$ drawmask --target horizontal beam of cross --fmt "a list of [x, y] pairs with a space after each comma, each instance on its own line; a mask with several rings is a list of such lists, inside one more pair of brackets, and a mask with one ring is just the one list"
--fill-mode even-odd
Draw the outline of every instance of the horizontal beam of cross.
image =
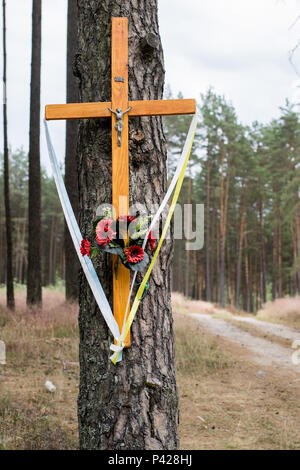
[[[45, 109], [45, 120], [84, 119], [106, 117], [111, 117], [111, 113], [108, 108], [112, 106], [112, 102], [93, 102], [89, 103], [79, 103], [59, 104], [47, 105]], [[174, 100], [158, 100], [136, 101], [129, 101], [128, 106], [133, 108], [129, 111], [129, 117], [144, 116], [170, 115], [189, 114], [195, 114], [196, 110], [196, 103], [194, 99], [176, 99]]]

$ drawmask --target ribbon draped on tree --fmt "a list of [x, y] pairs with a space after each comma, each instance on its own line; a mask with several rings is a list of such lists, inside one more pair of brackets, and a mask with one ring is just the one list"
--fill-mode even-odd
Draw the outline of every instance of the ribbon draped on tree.
[[108, 327], [116, 341], [116, 344], [112, 344], [110, 348], [115, 353], [110, 357], [113, 363], [119, 362], [122, 358], [122, 351], [124, 347], [124, 339], [127, 335], [138, 309], [139, 304], [142, 299], [150, 276], [161, 247], [166, 235], [179, 195], [183, 181], [193, 142], [197, 125], [197, 116], [195, 115], [192, 120], [183, 150], [173, 177], [167, 192], [146, 233], [142, 247], [144, 249], [147, 242], [149, 233], [153, 230], [166, 206], [173, 191], [174, 193], [161, 236], [154, 254], [144, 277], [139, 287], [128, 317], [127, 318], [131, 297], [136, 279], [136, 271], [133, 278], [124, 314], [124, 319], [121, 333], [96, 272], [91, 260], [88, 255], [88, 251], [82, 253], [82, 236], [69, 200], [50, 136], [48, 126], [46, 121], [44, 121], [48, 151], [55, 182], [60, 199], [67, 224], [78, 256], [82, 267], [99, 308], [105, 320]]

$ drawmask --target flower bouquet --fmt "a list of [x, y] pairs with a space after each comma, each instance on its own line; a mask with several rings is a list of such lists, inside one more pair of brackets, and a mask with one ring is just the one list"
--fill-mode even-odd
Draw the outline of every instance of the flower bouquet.
[[[138, 217], [126, 215], [120, 216], [116, 219], [113, 218], [109, 209], [102, 218], [98, 218], [93, 224], [93, 233], [94, 239], [91, 244], [88, 239], [83, 239], [81, 243], [81, 252], [83, 256], [86, 255], [92, 258], [102, 251], [110, 253], [119, 256], [120, 260], [125, 267], [134, 271], [141, 271], [146, 267], [149, 262], [149, 255], [143, 250], [146, 249], [153, 250], [155, 246], [155, 239], [150, 231], [148, 235], [148, 223], [149, 217]], [[144, 240], [147, 235], [147, 242], [143, 248]]]

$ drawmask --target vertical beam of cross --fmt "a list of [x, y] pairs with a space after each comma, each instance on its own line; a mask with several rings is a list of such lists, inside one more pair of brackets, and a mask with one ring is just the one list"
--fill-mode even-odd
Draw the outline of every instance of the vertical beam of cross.
[[[120, 108], [124, 112], [128, 107], [128, 18], [112, 18], [111, 55], [111, 106], [113, 110]], [[116, 211], [116, 216], [121, 215], [127, 215], [129, 207], [129, 172], [128, 149], [128, 113], [123, 115], [123, 127], [121, 139], [121, 146], [118, 146], [118, 133], [115, 128], [116, 122], [116, 116], [112, 113], [112, 202], [113, 206]], [[130, 271], [119, 262], [118, 256], [114, 256], [113, 265], [113, 302], [114, 316], [122, 332], [123, 320], [130, 289]], [[125, 340], [125, 346], [130, 346], [130, 333]]]

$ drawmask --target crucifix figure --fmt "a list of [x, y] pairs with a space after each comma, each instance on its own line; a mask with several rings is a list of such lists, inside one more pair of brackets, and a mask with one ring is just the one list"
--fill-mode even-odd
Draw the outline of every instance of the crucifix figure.
[[123, 113], [119, 107], [116, 108], [116, 111], [113, 111], [109, 106], [108, 108], [109, 110], [116, 115], [116, 122], [115, 126], [114, 126], [117, 131], [118, 135], [118, 145], [120, 148], [121, 144], [121, 140], [123, 128], [124, 127], [123, 120], [123, 115], [130, 111], [131, 108], [132, 110], [132, 107], [130, 107], [125, 111]]
[[[117, 215], [128, 215], [129, 199], [129, 172], [128, 149], [128, 117], [141, 116], [150, 116], [188, 114], [196, 114], [196, 104], [195, 99], [162, 100], [128, 101], [128, 18], [122, 18], [112, 17], [111, 53], [111, 102], [74, 103], [57, 105], [47, 105], [45, 111], [45, 120], [84, 119], [112, 117], [112, 204]], [[118, 272], [116, 277], [116, 269], [118, 257], [114, 255], [113, 268], [113, 307], [114, 315], [121, 331], [130, 288], [130, 271], [121, 264], [118, 268]], [[130, 333], [124, 342], [127, 348], [130, 344]], [[127, 110], [122, 113], [122, 109]]]

